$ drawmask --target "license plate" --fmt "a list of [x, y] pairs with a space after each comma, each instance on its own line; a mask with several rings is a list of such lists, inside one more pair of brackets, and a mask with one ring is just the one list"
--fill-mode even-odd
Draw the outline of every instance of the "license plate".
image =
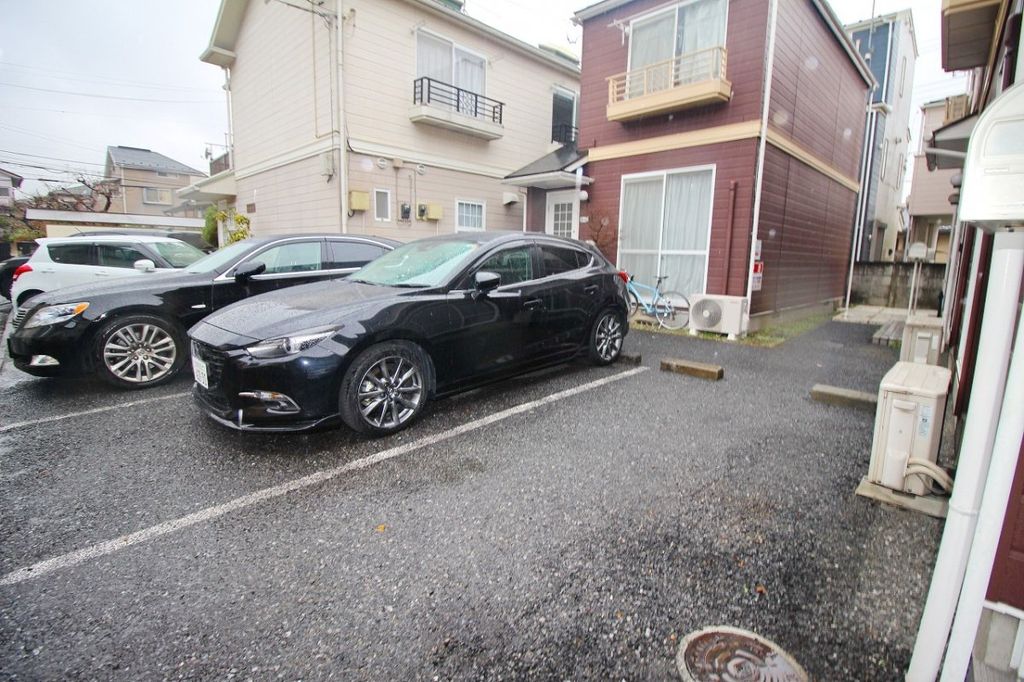
[[195, 355], [191, 355], [193, 374], [196, 382], [205, 389], [209, 389], [209, 383], [207, 365], [205, 362]]

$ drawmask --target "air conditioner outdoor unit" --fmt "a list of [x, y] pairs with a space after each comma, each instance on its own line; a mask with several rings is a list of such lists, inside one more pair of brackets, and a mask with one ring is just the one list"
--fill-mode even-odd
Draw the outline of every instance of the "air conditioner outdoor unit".
[[690, 298], [690, 316], [689, 327], [693, 333], [702, 331], [726, 334], [732, 339], [746, 332], [745, 319], [747, 309], [747, 301], [746, 297], [718, 295], [692, 294]]

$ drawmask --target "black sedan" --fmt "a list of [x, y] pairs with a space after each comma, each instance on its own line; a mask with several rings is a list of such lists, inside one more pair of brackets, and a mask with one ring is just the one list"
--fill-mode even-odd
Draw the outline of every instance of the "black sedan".
[[289, 431], [310, 429], [339, 419], [361, 434], [382, 435], [404, 428], [421, 412], [427, 400], [585, 355], [599, 365], [617, 360], [627, 330], [624, 280], [596, 249], [576, 241], [528, 233], [488, 233], [480, 232], [426, 239], [401, 246], [345, 279], [303, 286], [248, 299], [209, 316], [190, 330], [196, 398], [208, 414], [223, 425], [242, 430]]
[[247, 239], [228, 246], [178, 271], [152, 274], [141, 283], [137, 278], [117, 280], [105, 284], [70, 287], [38, 295], [18, 311], [7, 348], [17, 368], [37, 376], [93, 372], [109, 383], [122, 388], [142, 388], [158, 385], [171, 379], [188, 361], [185, 330], [212, 312], [247, 297], [310, 282], [344, 277], [396, 246], [399, 242], [373, 237], [310, 234]]

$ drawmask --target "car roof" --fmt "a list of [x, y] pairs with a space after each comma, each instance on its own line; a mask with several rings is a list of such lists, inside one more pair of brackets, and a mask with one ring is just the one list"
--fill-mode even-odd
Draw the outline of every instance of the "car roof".
[[328, 239], [326, 238], [339, 239], [367, 240], [391, 246], [397, 246], [403, 243], [393, 239], [371, 235], [339, 233], [292, 233], [263, 235], [246, 238], [246, 241], [259, 245], [283, 239], [311, 238]]
[[510, 242], [525, 240], [541, 243], [559, 244], [585, 248], [586, 244], [578, 240], [551, 235], [541, 232], [523, 231], [466, 231], [426, 238], [418, 241], [442, 242], [447, 241], [468, 241], [483, 244]]
[[[147, 235], [98, 235], [89, 239], [92, 241], [103, 243], [108, 242], [130, 242], [149, 243], [178, 242], [182, 240], [170, 237]], [[83, 235], [66, 237], [40, 238], [35, 241], [41, 246], [56, 244], [66, 244], [83, 243]]]

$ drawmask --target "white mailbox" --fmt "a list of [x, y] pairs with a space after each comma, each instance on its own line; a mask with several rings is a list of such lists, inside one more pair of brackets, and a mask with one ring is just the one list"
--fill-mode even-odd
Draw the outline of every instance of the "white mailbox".
[[920, 468], [914, 461], [936, 462], [940, 442], [947, 392], [952, 372], [945, 368], [908, 362], [898, 362], [885, 376], [880, 385], [873, 444], [868, 476], [869, 481], [898, 491], [919, 495], [929, 492], [925, 476], [912, 473]]
[[1024, 211], [1024, 152], [1024, 85], [1018, 84], [1008, 89], [981, 114], [971, 135], [964, 167], [963, 182], [959, 204], [959, 219], [964, 222], [973, 222], [989, 228], [1020, 224]]

